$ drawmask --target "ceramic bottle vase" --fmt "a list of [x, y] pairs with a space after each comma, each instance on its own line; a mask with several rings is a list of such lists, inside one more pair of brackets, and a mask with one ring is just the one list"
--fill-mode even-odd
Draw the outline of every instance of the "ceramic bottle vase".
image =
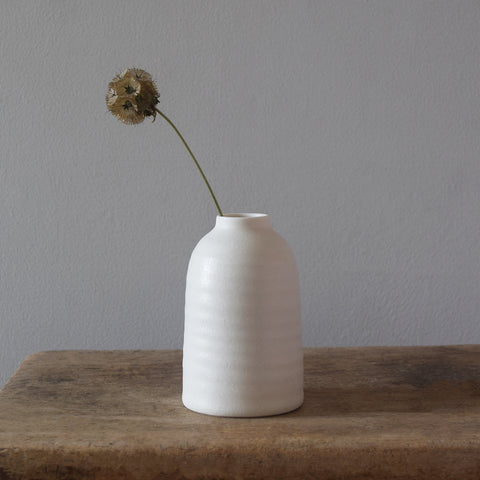
[[281, 414], [295, 409], [303, 403], [303, 361], [298, 273], [293, 254], [287, 243], [271, 228], [268, 214], [232, 214], [217, 217], [215, 226], [196, 246], [189, 262], [186, 285], [183, 366], [183, 404], [193, 411], [211, 415], [237, 417], [254, 417]]

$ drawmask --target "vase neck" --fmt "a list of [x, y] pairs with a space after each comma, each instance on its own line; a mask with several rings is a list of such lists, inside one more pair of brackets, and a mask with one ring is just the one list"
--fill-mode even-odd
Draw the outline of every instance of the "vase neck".
[[268, 214], [256, 213], [232, 213], [216, 217], [216, 227], [219, 228], [270, 228], [270, 222]]

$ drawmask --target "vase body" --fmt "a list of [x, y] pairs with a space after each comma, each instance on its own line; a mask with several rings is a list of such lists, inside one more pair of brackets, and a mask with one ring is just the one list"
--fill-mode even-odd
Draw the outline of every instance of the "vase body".
[[188, 409], [205, 414], [236, 417], [256, 417], [284, 413], [298, 408], [303, 403], [303, 360], [298, 272], [292, 251], [283, 238], [271, 228], [268, 214], [232, 214], [217, 217], [216, 225], [195, 247], [189, 263], [186, 283], [183, 364], [183, 403]]

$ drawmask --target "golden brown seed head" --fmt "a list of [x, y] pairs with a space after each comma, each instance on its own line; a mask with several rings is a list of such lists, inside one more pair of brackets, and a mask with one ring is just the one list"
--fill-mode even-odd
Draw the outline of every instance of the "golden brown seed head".
[[126, 124], [137, 124], [142, 122], [146, 117], [151, 116], [155, 119], [156, 115], [156, 106], [159, 102], [159, 94], [150, 74], [143, 70], [132, 68], [125, 70], [114, 78], [108, 85], [109, 90], [106, 96], [106, 103], [109, 110], [121, 121]]

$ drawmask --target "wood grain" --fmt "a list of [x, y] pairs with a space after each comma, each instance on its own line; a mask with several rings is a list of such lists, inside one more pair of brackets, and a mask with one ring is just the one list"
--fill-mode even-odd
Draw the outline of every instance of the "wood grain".
[[38, 353], [28, 357], [0, 393], [0, 480], [92, 479], [96, 480], [225, 479], [416, 479], [480, 479], [480, 346], [334, 348], [305, 349], [305, 404], [297, 411], [281, 416], [252, 419], [234, 419], [205, 416], [188, 411], [181, 405], [181, 351], [63, 351]]

